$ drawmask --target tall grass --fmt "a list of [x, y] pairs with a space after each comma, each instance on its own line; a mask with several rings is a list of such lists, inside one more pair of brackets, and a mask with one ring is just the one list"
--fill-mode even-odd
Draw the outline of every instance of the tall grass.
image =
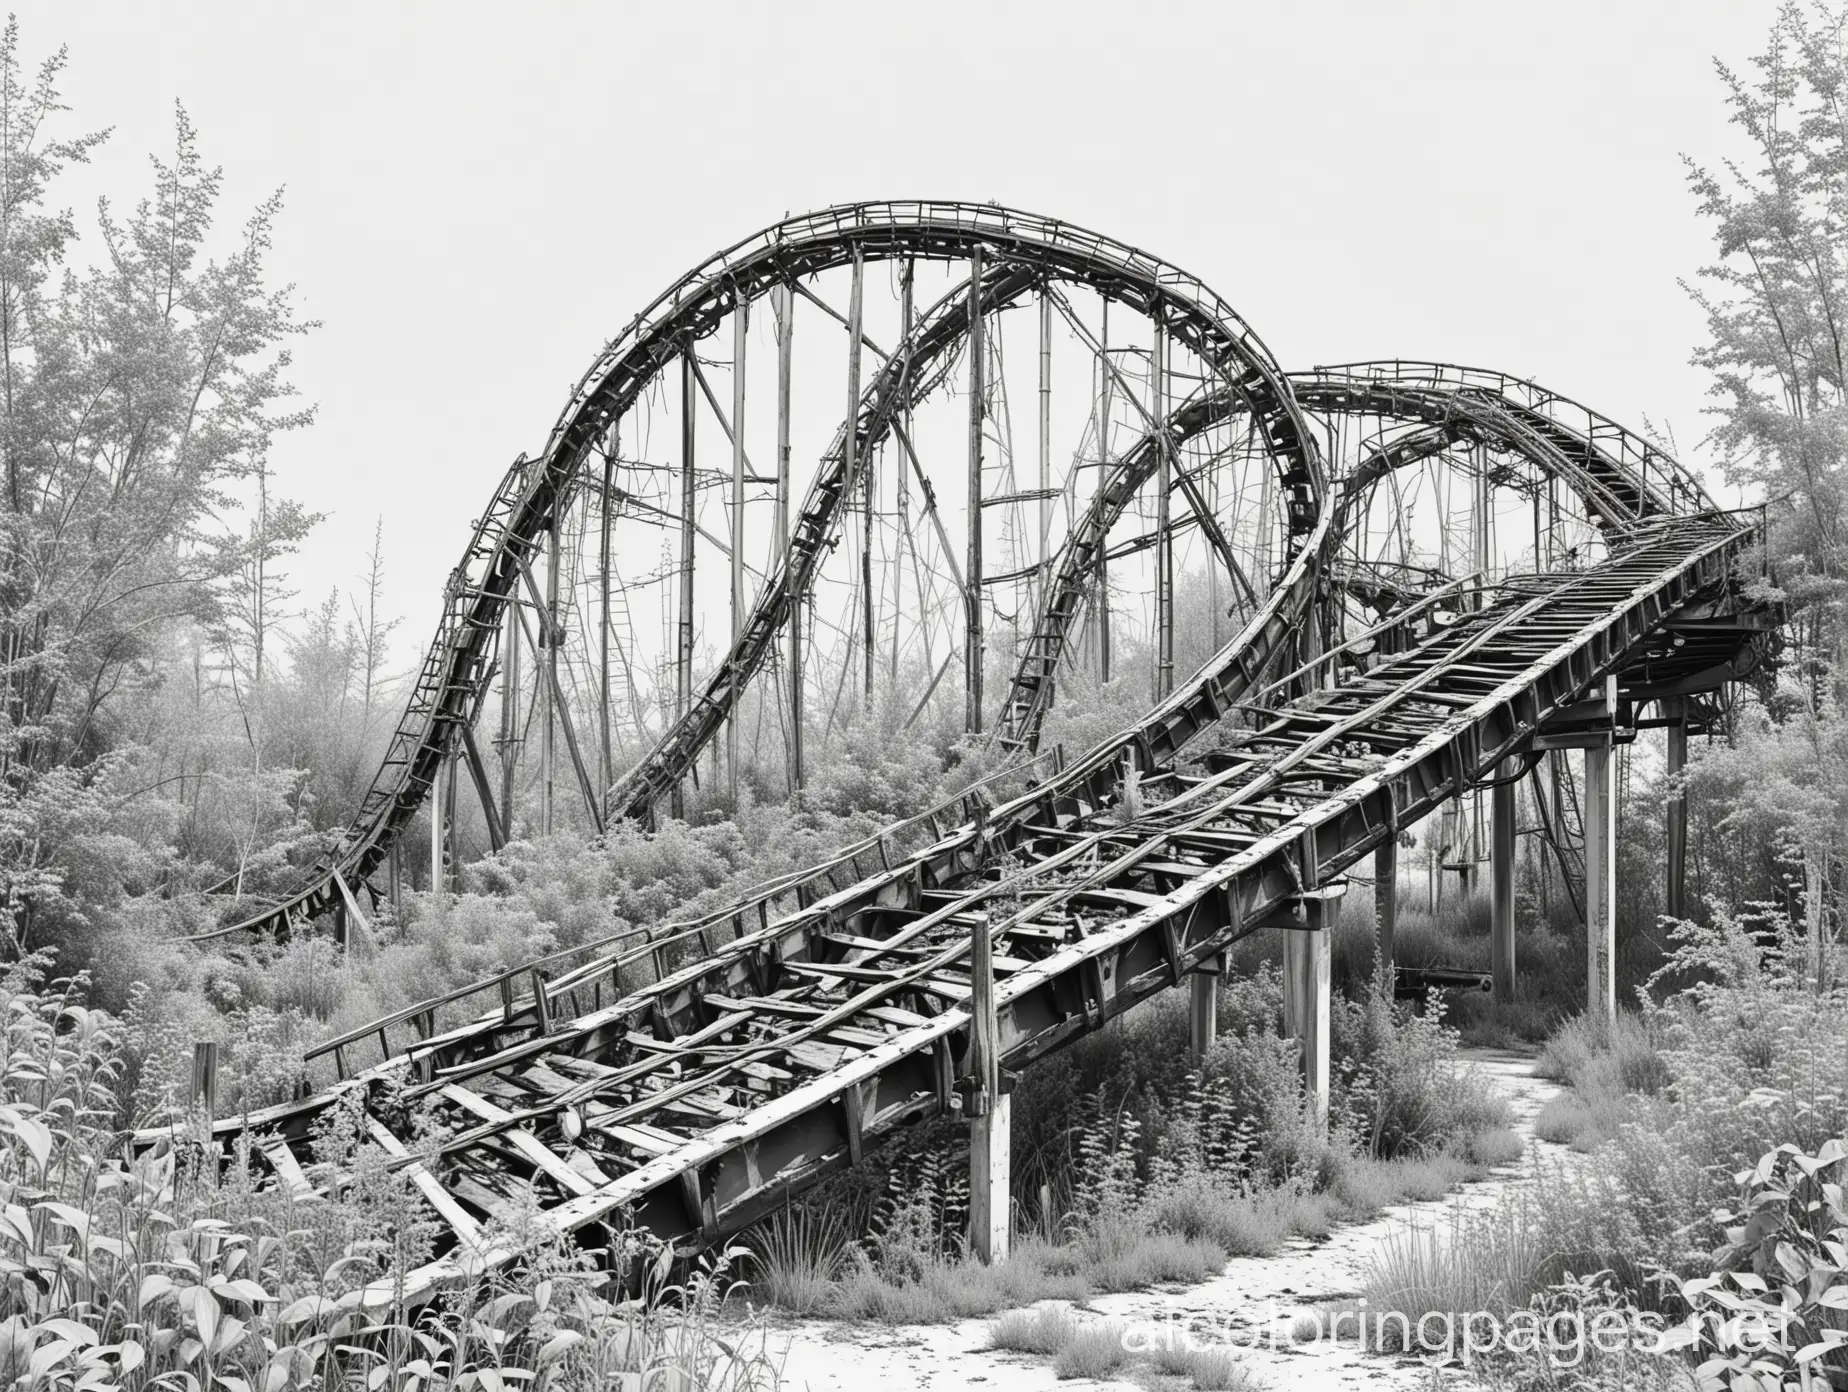
[[1848, 991], [1817, 995], [1723, 914], [1713, 925], [1679, 928], [1673, 968], [1691, 981], [1664, 1002], [1603, 1028], [1578, 1022], [1562, 1029], [1542, 1058], [1542, 1069], [1570, 1085], [1569, 1102], [1541, 1115], [1586, 1152], [1582, 1159], [1544, 1169], [1523, 1196], [1493, 1212], [1460, 1215], [1445, 1227], [1403, 1231], [1381, 1249], [1365, 1291], [1373, 1308], [1452, 1312], [1517, 1310], [1554, 1300], [1568, 1274], [1607, 1273], [1616, 1299], [1651, 1311], [1679, 1309], [1672, 1286], [1657, 1277], [1703, 1277], [1726, 1240], [1722, 1217], [1736, 1199], [1737, 1176], [1760, 1168], [1762, 1156], [1784, 1146], [1810, 1155], [1848, 1132]]
[[[898, 1324], [948, 1321], [1040, 1302], [1209, 1278], [1231, 1257], [1268, 1255], [1293, 1236], [1323, 1236], [1339, 1221], [1368, 1217], [1393, 1203], [1435, 1197], [1520, 1153], [1506, 1104], [1486, 1079], [1459, 1064], [1456, 1035], [1375, 988], [1334, 1011], [1334, 1052], [1341, 1061], [1328, 1134], [1308, 1122], [1292, 1043], [1280, 1036], [1281, 984], [1276, 970], [1263, 968], [1221, 987], [1220, 1042], [1199, 1070], [1187, 1067], [1185, 1003], [1176, 996], [1151, 1003], [1026, 1074], [1014, 1096], [1016, 1241], [1010, 1261], [992, 1268], [966, 1257], [966, 1134], [953, 1124], [923, 1126], [908, 1134], [905, 1154], [880, 1157], [767, 1223], [748, 1239], [759, 1254], [755, 1292], [789, 1310]], [[867, 1181], [883, 1170], [883, 1192], [871, 1196]]]

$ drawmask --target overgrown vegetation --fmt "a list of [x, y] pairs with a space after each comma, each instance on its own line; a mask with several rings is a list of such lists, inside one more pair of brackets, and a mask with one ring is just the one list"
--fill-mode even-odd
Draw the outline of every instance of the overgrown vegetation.
[[[1423, 1314], [1557, 1312], [1562, 1302], [1675, 1320], [1721, 1307], [1729, 1318], [1753, 1308], [1801, 1315], [1804, 1337], [1782, 1348], [1786, 1356], [1818, 1344], [1816, 1371], [1847, 1368], [1848, 1295], [1834, 1242], [1840, 1186], [1830, 1190], [1848, 1130], [1848, 990], [1817, 991], [1805, 968], [1807, 946], [1803, 929], [1780, 923], [1770, 946], [1736, 920], [1721, 914], [1711, 926], [1683, 925], [1661, 986], [1670, 994], [1602, 1030], [1574, 1023], [1550, 1044], [1542, 1064], [1571, 1090], [1542, 1114], [1537, 1128], [1586, 1152], [1583, 1161], [1546, 1168], [1516, 1202], [1489, 1212], [1462, 1214], [1444, 1228], [1408, 1229], [1380, 1252], [1366, 1292], [1372, 1306]], [[1708, 1329], [1699, 1339], [1709, 1352], [1739, 1356]], [[1788, 1302], [1777, 1294], [1783, 1284], [1797, 1292]]]
[[[305, 1172], [317, 1192], [259, 1191], [198, 1167], [199, 1138], [182, 1132], [169, 1148], [132, 1156], [115, 1124], [123, 1056], [118, 1022], [84, 1004], [84, 981], [43, 982], [44, 958], [34, 957], [0, 970], [0, 1023], [6, 1046], [0, 1079], [0, 1311], [0, 1377], [17, 1388], [221, 1386], [292, 1392], [296, 1389], [532, 1386], [601, 1390], [626, 1373], [647, 1376], [649, 1386], [741, 1390], [775, 1385], [761, 1333], [731, 1316], [716, 1328], [736, 1252], [705, 1259], [676, 1282], [670, 1253], [643, 1231], [614, 1232], [595, 1258], [574, 1245], [520, 1233], [527, 1254], [516, 1267], [480, 1276], [419, 1310], [406, 1307], [389, 1282], [427, 1256], [432, 1231], [417, 1215], [408, 1171], [386, 1169], [381, 1152], [361, 1143], [352, 1116], [336, 1117], [317, 1138], [320, 1162]], [[347, 1180], [337, 1193], [324, 1192], [339, 1173]]]
[[909, 1137], [904, 1148], [778, 1215], [746, 1240], [757, 1253], [755, 1294], [792, 1312], [894, 1323], [932, 1323], [993, 1313], [1040, 1301], [1200, 1280], [1217, 1273], [1231, 1256], [1268, 1255], [1293, 1235], [1315, 1235], [1403, 1200], [1433, 1198], [1521, 1154], [1504, 1101], [1490, 1084], [1460, 1062], [1456, 1033], [1374, 985], [1335, 1006], [1333, 1054], [1340, 1061], [1327, 1133], [1308, 1119], [1294, 1043], [1281, 1035], [1282, 987], [1275, 967], [1228, 979], [1221, 992], [1219, 1040], [1198, 1071], [1187, 1066], [1185, 1004], [1174, 997], [1152, 1002], [1024, 1075], [1013, 1097], [1014, 1206], [1020, 1239], [1006, 1264], [986, 1267], [966, 1254], [967, 1186], [963, 1128], [946, 1122]]
[[[1669, 784], [1648, 733], [1624, 755], [1619, 981], [1638, 1008], [1605, 1030], [1581, 1022], [1584, 935], [1557, 873], [1529, 855], [1517, 898], [1523, 1001], [1509, 1009], [1466, 993], [1414, 1010], [1374, 976], [1371, 917], [1355, 895], [1337, 936], [1334, 1106], [1327, 1134], [1307, 1123], [1269, 943], [1241, 947], [1221, 996], [1220, 1043], [1197, 1071], [1186, 1066], [1180, 1002], [1155, 1003], [1030, 1072], [1014, 1098], [1016, 1253], [994, 1269], [968, 1261], [962, 1132], [948, 1121], [752, 1234], [751, 1245], [682, 1274], [644, 1234], [612, 1232], [600, 1259], [537, 1240], [522, 1263], [418, 1311], [374, 1295], [428, 1251], [407, 1184], [336, 1112], [308, 1193], [264, 1192], [202, 1172], [183, 1122], [167, 1150], [131, 1157], [122, 1128], [177, 1113], [195, 1041], [221, 1044], [223, 1109], [261, 1108], [300, 1085], [302, 1052], [351, 1026], [546, 953], [697, 914], [925, 807], [991, 770], [996, 756], [896, 700], [818, 731], [804, 799], [750, 778], [736, 802], [695, 789], [689, 821], [589, 838], [580, 826], [468, 858], [455, 894], [409, 890], [345, 956], [321, 938], [213, 949], [186, 938], [284, 889], [356, 809], [397, 708], [391, 618], [378, 610], [385, 537], [350, 595], [297, 606], [284, 567], [317, 520], [287, 499], [268, 459], [276, 440], [313, 419], [289, 386], [289, 345], [310, 328], [265, 266], [280, 197], [263, 200], [229, 236], [217, 224], [220, 181], [183, 109], [144, 200], [97, 217], [86, 266], [78, 221], [55, 208], [59, 178], [103, 138], [59, 135], [61, 53], [28, 76], [13, 23], [0, 43], [0, 371], [7, 383], [0, 524], [0, 1018], [0, 1372], [22, 1387], [595, 1387], [631, 1371], [674, 1385], [745, 1388], [775, 1380], [760, 1332], [720, 1307], [741, 1265], [763, 1298], [792, 1311], [892, 1322], [948, 1320], [1202, 1276], [1405, 1198], [1432, 1198], [1518, 1152], [1503, 1106], [1457, 1061], [1458, 1042], [1547, 1043], [1542, 1069], [1567, 1085], [1537, 1129], [1578, 1152], [1506, 1207], [1405, 1236], [1382, 1253], [1370, 1296], [1408, 1312], [1790, 1315], [1803, 1342], [1756, 1368], [1702, 1326], [1688, 1344], [1717, 1377], [1787, 1376], [1798, 1362], [1845, 1385], [1843, 1137], [1848, 1125], [1848, 1016], [1839, 949], [1848, 842], [1845, 517], [1848, 79], [1840, 11], [1787, 6], [1752, 74], [1721, 70], [1731, 116], [1757, 161], [1689, 175], [1718, 258], [1699, 277], [1724, 470], [1765, 500], [1768, 565], [1742, 582], [1789, 613], [1783, 664], [1717, 713], [1686, 774], [1694, 922], [1662, 923], [1658, 868]], [[997, 1320], [995, 1344], [1052, 1356], [1062, 1376], [1105, 1376], [1129, 1366], [1119, 1330], [1052, 1307]], [[1400, 912], [1401, 965], [1487, 968], [1481, 899]], [[1078, 749], [1119, 728], [1145, 700], [1138, 681], [1078, 678], [1064, 684], [1045, 736]], [[1146, 1367], [1201, 1387], [1243, 1387], [1245, 1372], [1222, 1352], [1157, 1348]], [[1577, 1385], [1638, 1386], [1671, 1374], [1627, 1355], [1576, 1372]], [[1568, 1386], [1559, 1369], [1499, 1362], [1486, 1375], [1522, 1387]], [[1203, 658], [1212, 622], [1188, 595], [1182, 661]], [[465, 809], [462, 841], [486, 839]]]

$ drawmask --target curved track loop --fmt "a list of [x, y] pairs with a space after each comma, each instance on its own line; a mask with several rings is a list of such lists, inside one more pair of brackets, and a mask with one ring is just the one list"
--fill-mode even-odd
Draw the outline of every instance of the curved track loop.
[[[1291, 550], [1299, 550], [1315, 530], [1326, 481], [1318, 450], [1272, 356], [1242, 318], [1197, 279], [1129, 245], [1066, 223], [992, 205], [924, 201], [851, 204], [781, 222], [718, 253], [667, 290], [608, 345], [572, 393], [538, 460], [517, 460], [502, 479], [446, 587], [444, 615], [375, 781], [337, 849], [296, 894], [261, 914], [201, 936], [290, 928], [334, 907], [383, 861], [392, 840], [431, 794], [452, 729], [472, 719], [487, 689], [492, 652], [504, 604], [599, 443], [651, 382], [734, 311], [780, 285], [863, 258], [962, 259], [981, 249], [1001, 266], [1084, 285], [1142, 314], [1159, 315], [1167, 331], [1215, 370], [1256, 419], [1283, 486]], [[654, 757], [626, 779], [618, 815], [644, 808], [669, 775], [715, 726], [724, 698], [710, 691], [666, 736]], [[896, 403], [889, 388], [873, 411]]]
[[[1653, 517], [1715, 508], [1701, 483], [1670, 456], [1614, 422], [1537, 384], [1484, 369], [1388, 360], [1289, 374], [1290, 386], [1305, 412], [1313, 416], [1362, 415], [1425, 425], [1425, 429], [1401, 437], [1342, 480], [1338, 528], [1345, 532], [1347, 509], [1385, 474], [1464, 442], [1480, 442], [1514, 453], [1563, 483], [1579, 497], [1590, 517], [1607, 533], [1621, 532]], [[1153, 432], [1116, 462], [1112, 474], [1063, 546], [1003, 705], [996, 739], [1007, 746], [1034, 749], [1053, 700], [1057, 668], [1068, 646], [1110, 531], [1160, 459]], [[1169, 418], [1176, 446], [1198, 431], [1229, 417], [1238, 405], [1218, 389], [1197, 394]]]

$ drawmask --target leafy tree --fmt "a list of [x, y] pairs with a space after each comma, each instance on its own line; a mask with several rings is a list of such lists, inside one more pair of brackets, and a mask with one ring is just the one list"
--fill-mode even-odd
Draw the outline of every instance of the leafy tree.
[[1691, 293], [1707, 314], [1708, 338], [1693, 360], [1711, 373], [1719, 444], [1730, 481], [1757, 490], [1766, 505], [1775, 573], [1789, 611], [1794, 661], [1766, 709], [1742, 712], [1740, 739], [1703, 762], [1690, 780], [1729, 808], [1722, 823], [1751, 831], [1781, 852], [1803, 893], [1813, 968], [1819, 975], [1848, 850], [1848, 801], [1840, 773], [1848, 736], [1843, 713], [1848, 572], [1848, 225], [1848, 7], [1791, 3], [1779, 10], [1767, 47], [1748, 76], [1717, 63], [1732, 124], [1745, 134], [1753, 164], [1730, 161], [1717, 173], [1689, 162], [1689, 182], [1714, 230], [1718, 259], [1703, 270]]
[[[190, 627], [233, 631], [254, 582], [260, 626], [273, 621], [273, 563], [311, 523], [296, 506], [271, 496], [266, 462], [274, 439], [311, 421], [288, 380], [290, 340], [312, 327], [295, 314], [292, 287], [269, 285], [265, 266], [281, 193], [262, 201], [218, 256], [209, 251], [222, 176], [203, 162], [187, 112], [176, 108], [170, 154], [152, 160], [151, 192], [124, 215], [102, 199], [97, 210], [99, 264], [80, 270], [70, 263], [79, 232], [72, 213], [52, 206], [58, 177], [87, 158], [108, 132], [56, 139], [62, 49], [25, 76], [16, 22], [0, 35], [0, 395], [0, 729], [0, 901], [21, 944], [29, 934], [34, 905], [51, 905], [74, 866], [60, 862], [98, 837], [57, 832], [113, 816], [109, 771], [149, 762], [126, 748], [172, 666], [173, 646]], [[193, 769], [194, 799], [223, 767]]]

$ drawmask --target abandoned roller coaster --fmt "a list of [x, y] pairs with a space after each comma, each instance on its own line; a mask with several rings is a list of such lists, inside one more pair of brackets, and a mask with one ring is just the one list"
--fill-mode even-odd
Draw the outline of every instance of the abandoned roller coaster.
[[[687, 812], [690, 785], [708, 808], [735, 805], [740, 785], [801, 796], [811, 755], [847, 698], [868, 719], [882, 700], [961, 731], [987, 771], [949, 801], [685, 923], [614, 934], [396, 1012], [313, 1050], [332, 1080], [284, 1105], [210, 1124], [215, 1143], [292, 1192], [336, 1191], [344, 1177], [310, 1161], [316, 1118], [343, 1105], [425, 1199], [443, 1234], [436, 1257], [402, 1284], [411, 1301], [519, 1252], [502, 1217], [524, 1211], [521, 1231], [592, 1236], [621, 1215], [681, 1244], [716, 1242], [922, 1119], [956, 1113], [971, 1123], [972, 1238], [985, 1257], [1006, 1252], [1010, 1079], [1155, 994], [1188, 990], [1193, 1051], [1212, 1044], [1215, 993], [1232, 945], [1258, 932], [1283, 938], [1287, 1033], [1299, 1043], [1306, 1107], [1327, 1120], [1331, 925], [1356, 866], [1370, 865], [1382, 954], [1392, 960], [1401, 841], [1434, 816], [1456, 872], [1489, 874], [1493, 992], [1518, 991], [1513, 889], [1519, 791], [1523, 786], [1587, 926], [1587, 1001], [1614, 1010], [1616, 749], [1649, 724], [1668, 727], [1670, 762], [1766, 658], [1777, 616], [1759, 601], [1761, 516], [1725, 510], [1663, 449], [1567, 398], [1516, 377], [1446, 364], [1390, 360], [1286, 373], [1232, 308], [1196, 279], [1137, 249], [1067, 224], [984, 204], [856, 204], [782, 222], [717, 254], [666, 291], [595, 358], [539, 452], [505, 471], [444, 589], [444, 615], [358, 818], [291, 895], [233, 911], [215, 935], [331, 932], [345, 944], [398, 892], [423, 817], [434, 912], [452, 887], [466, 827], [457, 774], [472, 783], [481, 850], [567, 822], [587, 833]], [[1061, 682], [1145, 691], [1142, 711], [1077, 753], [1051, 740]], [[1679, 907], [1686, 814], [1669, 809], [1669, 904]], [[774, 410], [751, 411], [749, 363], [771, 357]], [[1037, 417], [1017, 462], [1009, 381]], [[797, 308], [828, 340], [797, 356]], [[434, 1145], [412, 1143], [411, 1109], [435, 1119]], [[1558, 769], [1581, 750], [1583, 795]], [[497, 692], [500, 734], [482, 737]]]

